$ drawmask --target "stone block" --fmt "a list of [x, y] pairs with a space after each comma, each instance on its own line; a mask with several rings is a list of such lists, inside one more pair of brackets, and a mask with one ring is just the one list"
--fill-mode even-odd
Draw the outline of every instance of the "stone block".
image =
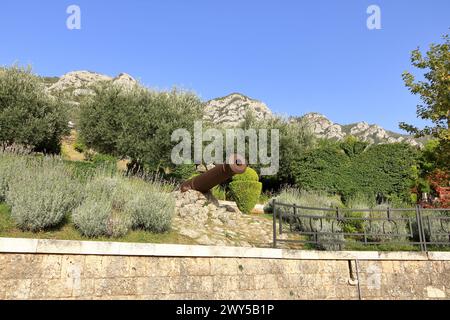
[[15, 300], [20, 300], [29, 299], [30, 297], [31, 279], [0, 279], [0, 299]]
[[210, 259], [204, 258], [186, 258], [180, 261], [180, 271], [181, 275], [202, 276], [212, 275], [211, 274], [211, 270]]
[[72, 296], [74, 278], [63, 278], [61, 279], [33, 279], [31, 283], [30, 296], [31, 299], [37, 299], [60, 298], [67, 298]]
[[170, 285], [170, 293], [194, 293], [209, 292], [213, 292], [214, 287], [213, 276], [179, 276], [177, 277], [168, 277], [167, 279]]
[[211, 274], [216, 275], [214, 276], [223, 275], [237, 275], [241, 273], [239, 269], [239, 265], [241, 265], [242, 267], [241, 261], [240, 263], [238, 259], [232, 258], [216, 258], [211, 260], [210, 264], [211, 270]]
[[158, 294], [170, 294], [170, 280], [166, 277], [141, 277], [136, 279], [137, 295], [142, 296], [146, 296]]
[[213, 278], [213, 290], [214, 292], [229, 291], [234, 291], [239, 290], [240, 286], [240, 276], [234, 275], [233, 276], [229, 275], [215, 275]]
[[103, 279], [95, 279], [95, 295], [100, 297], [109, 296], [121, 296], [136, 295], [137, 291], [137, 282], [136, 278], [107, 278]]

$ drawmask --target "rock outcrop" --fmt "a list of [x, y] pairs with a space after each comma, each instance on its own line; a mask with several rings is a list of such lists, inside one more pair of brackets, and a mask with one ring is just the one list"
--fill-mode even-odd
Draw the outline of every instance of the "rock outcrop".
[[376, 124], [371, 125], [366, 122], [359, 122], [354, 124], [342, 125], [334, 123], [324, 116], [318, 113], [309, 113], [299, 118], [294, 118], [294, 121], [303, 121], [316, 137], [328, 139], [342, 140], [347, 136], [351, 135], [356, 137], [371, 144], [394, 143], [404, 142], [414, 146], [422, 146], [421, 142], [408, 135], [402, 135], [394, 132], [388, 131]]
[[176, 191], [173, 193], [176, 200], [176, 214], [173, 221], [173, 229], [180, 235], [190, 240], [190, 242], [202, 245], [243, 246], [247, 247], [256, 246], [270, 246], [272, 239], [272, 221], [257, 215], [246, 215], [241, 213], [235, 205], [228, 202], [218, 201], [209, 194], [205, 195], [193, 190], [183, 193]]
[[[341, 125], [333, 122], [320, 113], [309, 113], [301, 117], [291, 117], [290, 120], [294, 122], [299, 121], [305, 123], [317, 137], [321, 138], [341, 140], [347, 136], [352, 135], [370, 143], [390, 143], [405, 142], [414, 146], [422, 146], [421, 141], [407, 135], [402, 135], [394, 132], [388, 131], [377, 125], [371, 125], [366, 122], [362, 122], [346, 125]], [[274, 116], [272, 112], [267, 105], [262, 102], [238, 93], [234, 93], [227, 96], [211, 100], [205, 103], [204, 116], [204, 120], [221, 127], [235, 127], [243, 122], [247, 113], [252, 113], [257, 120], [262, 120], [269, 119]], [[96, 93], [92, 89], [93, 85], [102, 81], [108, 81], [123, 88], [128, 89], [138, 84], [138, 83], [130, 74], [122, 73], [115, 78], [97, 73], [88, 71], [74, 71], [66, 74], [59, 78], [48, 78], [47, 89], [50, 94], [63, 93], [67, 96], [68, 102], [75, 106], [78, 105], [82, 98]]]
[[265, 103], [250, 98], [241, 94], [234, 93], [225, 97], [214, 99], [207, 102], [205, 108], [204, 119], [218, 125], [226, 127], [233, 127], [239, 125], [244, 119], [248, 111], [251, 112], [258, 121], [272, 117], [272, 113]]
[[88, 71], [73, 71], [64, 75], [48, 87], [48, 91], [51, 93], [64, 92], [72, 96], [73, 98], [95, 94], [91, 88], [91, 87], [96, 84], [103, 81], [109, 81], [119, 86], [126, 88], [130, 88], [138, 83], [133, 77], [125, 73], [120, 73], [117, 77], [113, 78], [106, 75]]
[[[104, 75], [88, 71], [74, 71], [68, 73], [64, 75], [55, 83], [48, 88], [50, 92], [71, 90], [72, 92], [76, 90], [86, 89], [93, 84], [102, 81], [109, 81], [113, 80], [111, 77]], [[78, 91], [79, 95], [82, 91]]]

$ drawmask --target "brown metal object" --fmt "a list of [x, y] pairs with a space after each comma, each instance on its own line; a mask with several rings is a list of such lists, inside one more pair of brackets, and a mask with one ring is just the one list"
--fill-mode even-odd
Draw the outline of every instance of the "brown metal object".
[[206, 193], [214, 187], [226, 181], [236, 174], [240, 174], [244, 173], [247, 167], [244, 159], [238, 155], [233, 155], [226, 164], [217, 165], [213, 168], [204, 173], [189, 180], [184, 182], [181, 186], [181, 192], [185, 192], [189, 190], [195, 190], [204, 193]]

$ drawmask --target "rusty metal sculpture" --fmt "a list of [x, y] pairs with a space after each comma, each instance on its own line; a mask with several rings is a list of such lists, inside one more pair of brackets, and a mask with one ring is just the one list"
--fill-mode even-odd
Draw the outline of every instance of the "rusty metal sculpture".
[[236, 174], [240, 174], [244, 173], [247, 167], [246, 163], [244, 158], [236, 154], [231, 156], [227, 163], [218, 165], [204, 173], [184, 182], [181, 186], [181, 192], [186, 192], [189, 190], [195, 190], [204, 193], [206, 193], [214, 187], [226, 181]]

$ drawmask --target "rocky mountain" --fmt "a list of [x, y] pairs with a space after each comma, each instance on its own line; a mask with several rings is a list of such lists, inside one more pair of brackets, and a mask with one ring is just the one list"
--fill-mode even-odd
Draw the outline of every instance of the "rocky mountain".
[[[352, 135], [370, 143], [388, 143], [405, 142], [415, 146], [422, 145], [422, 141], [415, 139], [410, 136], [401, 134], [386, 130], [375, 124], [371, 125], [366, 122], [361, 122], [345, 125], [341, 125], [333, 122], [320, 113], [309, 113], [301, 117], [291, 117], [289, 121], [303, 121], [317, 137], [322, 138], [341, 140], [347, 136]], [[266, 104], [262, 102], [238, 93], [233, 93], [227, 96], [211, 100], [205, 103], [204, 120], [209, 121], [216, 125], [224, 127], [233, 127], [239, 125], [244, 119], [248, 111], [252, 112], [256, 119], [261, 120], [268, 119], [275, 116]], [[106, 75], [88, 71], [74, 71], [66, 74], [61, 77], [48, 77], [44, 78], [49, 94], [64, 93], [72, 105], [77, 106], [81, 97], [94, 94], [91, 86], [102, 81], [110, 81], [115, 84], [125, 88], [129, 88], [134, 86], [139, 83], [131, 76], [125, 73], [120, 74], [114, 78]]]
[[237, 125], [242, 122], [247, 112], [252, 111], [257, 120], [263, 120], [272, 117], [272, 113], [265, 103], [250, 98], [241, 94], [234, 93], [224, 97], [211, 100], [206, 102], [205, 109], [204, 119], [218, 125], [226, 127], [232, 127]]
[[371, 144], [390, 143], [395, 143], [404, 142], [414, 146], [420, 146], [422, 145], [421, 141], [415, 139], [411, 136], [401, 134], [386, 130], [375, 124], [371, 125], [366, 122], [360, 122], [346, 125], [342, 125], [334, 123], [323, 115], [318, 113], [310, 113], [298, 118], [293, 118], [294, 121], [304, 121], [309, 128], [317, 137], [330, 139], [341, 140], [345, 138], [346, 136], [351, 135], [356, 137]]
[[[405, 142], [414, 146], [421, 145], [421, 142], [410, 136], [401, 134], [386, 130], [376, 124], [370, 125], [366, 122], [362, 122], [345, 125], [334, 123], [323, 115], [318, 113], [309, 113], [301, 117], [291, 117], [289, 121], [305, 123], [317, 137], [330, 139], [341, 140], [347, 136], [352, 135], [370, 143], [388, 143]], [[261, 120], [269, 118], [274, 116], [270, 109], [262, 102], [258, 101], [237, 93], [234, 93], [225, 97], [211, 100], [206, 103], [204, 119], [225, 127], [232, 127], [241, 123], [248, 111], [252, 111], [256, 118]]]
[[47, 85], [47, 90], [51, 93], [60, 93], [62, 92], [67, 93], [73, 97], [79, 97], [93, 94], [92, 86], [102, 81], [110, 81], [113, 83], [123, 87], [131, 87], [138, 83], [132, 76], [124, 73], [119, 74], [117, 77], [113, 78], [106, 75], [88, 71], [74, 71], [66, 74], [59, 78], [45, 78]]

